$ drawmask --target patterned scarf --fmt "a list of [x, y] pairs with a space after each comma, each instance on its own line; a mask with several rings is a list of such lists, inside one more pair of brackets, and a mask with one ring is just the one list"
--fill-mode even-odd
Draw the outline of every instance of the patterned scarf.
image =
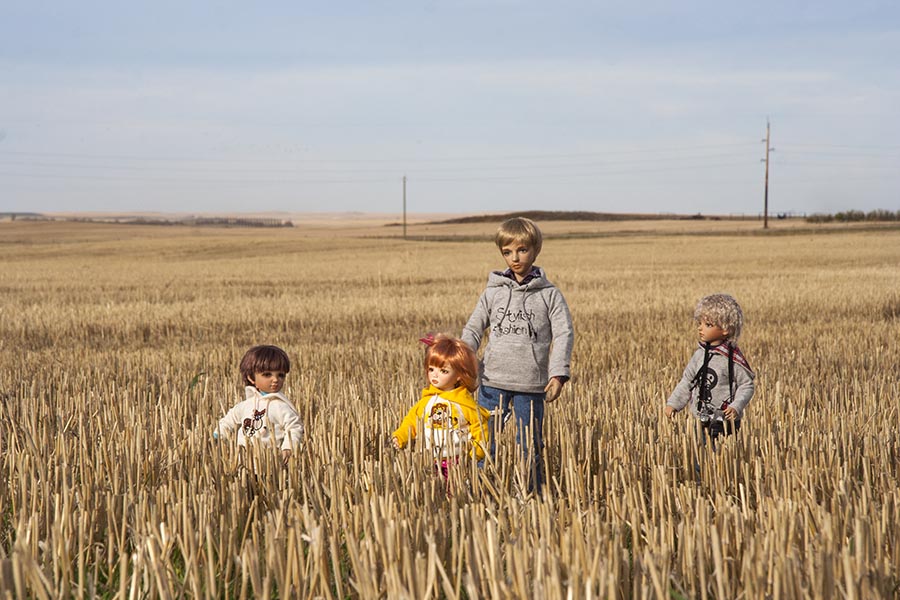
[[[740, 365], [752, 373], [753, 371], [748, 362], [737, 345], [730, 342], [727, 342], [711, 348], [710, 351], [720, 354], [728, 358], [730, 353], [734, 362]], [[699, 343], [700, 348], [704, 348], [703, 344]]]

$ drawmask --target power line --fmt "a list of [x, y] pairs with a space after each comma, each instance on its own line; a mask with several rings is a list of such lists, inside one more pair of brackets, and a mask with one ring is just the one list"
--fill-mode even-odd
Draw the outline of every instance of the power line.
[[[349, 169], [334, 168], [330, 169], [297, 167], [293, 168], [243, 168], [166, 166], [120, 165], [34, 161], [13, 161], [0, 159], [0, 165], [13, 166], [58, 168], [101, 169], [117, 171], [157, 171], [164, 169], [168, 172], [183, 172], [244, 173], [277, 174], [330, 173], [383, 173], [385, 168]], [[572, 162], [561, 164], [549, 164], [545, 163], [499, 166], [468, 166], [419, 168], [416, 172], [462, 172], [506, 170], [515, 169], [543, 169], [547, 170], [573, 168], [596, 168], [679, 162], [697, 159], [707, 160], [717, 158], [739, 158], [743, 155], [719, 153], [720, 154], [686, 154], [679, 156], [613, 161]]]
[[[411, 182], [435, 184], [494, 184], [563, 185], [597, 180], [604, 188], [630, 186], [642, 188], [655, 183], [640, 175], [673, 173], [666, 177], [664, 185], [679, 185], [688, 177], [692, 183], [747, 185], [758, 176], [757, 142], [730, 143], [614, 149], [601, 151], [534, 154], [505, 154], [490, 156], [391, 158], [374, 157], [353, 159], [259, 158], [241, 159], [233, 158], [111, 155], [52, 152], [0, 151], [0, 176], [28, 180], [105, 182], [126, 184], [156, 184], [185, 187], [214, 185], [235, 186], [307, 186], [396, 185], [397, 173], [404, 173]], [[834, 160], [843, 160], [841, 181], [853, 178], [849, 173], [862, 170], [877, 173], [867, 178], [883, 177], [878, 171], [896, 172], [896, 165], [880, 162], [893, 160], [893, 152], [868, 154], [878, 147], [892, 151], [900, 146], [876, 147], [793, 143], [787, 150], [779, 143], [779, 154], [774, 162], [767, 148], [764, 209], [767, 214], [769, 173], [770, 165], [779, 164], [777, 184], [783, 186], [801, 184], [809, 179], [796, 177], [800, 169], [808, 175], [810, 167], [830, 168], [828, 175], [835, 175]], [[869, 160], [869, 164], [855, 165], [846, 158], [857, 152], [864, 152], [859, 158]]]
[[602, 151], [571, 153], [541, 154], [514, 154], [510, 155], [437, 157], [355, 158], [242, 158], [171, 156], [107, 155], [101, 154], [15, 151], [0, 151], [0, 155], [71, 158], [97, 160], [114, 160], [168, 162], [207, 162], [220, 163], [262, 162], [271, 163], [275, 162], [338, 163], [405, 163], [440, 162], [457, 162], [474, 161], [540, 159], [544, 160], [595, 157], [628, 154], [648, 154], [664, 152], [683, 152], [687, 150], [696, 150], [722, 148], [751, 147], [753, 142], [739, 142], [735, 143], [707, 144], [688, 146], [654, 147], [629, 149], [614, 149]]
[[250, 184], [254, 185], [267, 184], [290, 183], [317, 184], [345, 184], [368, 183], [385, 183], [393, 180], [386, 177], [377, 179], [356, 179], [352, 180], [344, 179], [313, 180], [261, 179], [223, 179], [219, 178], [213, 179], [149, 177], [138, 177], [68, 174], [44, 173], [28, 173], [0, 171], [0, 175], [13, 176], [41, 179], [45, 178], [106, 181], [173, 183], [189, 184], [194, 183], [209, 183], [233, 185], [238, 184]]
[[[586, 178], [636, 174], [675, 172], [683, 172], [689, 170], [707, 170], [712, 168], [738, 166], [753, 164], [748, 160], [734, 161], [706, 162], [695, 164], [680, 165], [652, 168], [623, 168], [613, 164], [614, 169], [606, 169], [596, 168], [589, 171], [579, 171], [548, 174], [544, 173], [534, 173], [536, 167], [529, 168], [529, 172], [524, 174], [492, 175], [475, 175], [451, 177], [431, 176], [416, 177], [417, 182], [464, 182], [487, 181], [531, 181], [555, 176], [557, 178]], [[84, 180], [150, 182], [183, 183], [255, 184], [292, 183], [296, 184], [365, 183], [382, 183], [393, 180], [386, 178], [347, 178], [329, 179], [285, 178], [271, 179], [244, 178], [238, 179], [233, 177], [212, 179], [192, 177], [184, 178], [158, 176], [158, 177], [69, 173], [44, 173], [0, 171], [0, 175], [34, 178], [50, 178]], [[415, 173], [427, 173], [431, 171], [411, 171]]]
[[[850, 149], [863, 150], [900, 150], [900, 145], [849, 145], [835, 144], [813, 143], [795, 143], [788, 141], [786, 145], [790, 147], [799, 147], [826, 148]], [[783, 143], [781, 147], [785, 147], [785, 143]]]

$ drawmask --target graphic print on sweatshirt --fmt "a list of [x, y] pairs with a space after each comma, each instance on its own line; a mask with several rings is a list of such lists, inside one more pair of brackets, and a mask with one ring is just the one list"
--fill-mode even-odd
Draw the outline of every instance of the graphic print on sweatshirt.
[[244, 418], [242, 424], [242, 432], [245, 437], [249, 438], [261, 430], [263, 430], [263, 437], [265, 437], [265, 431], [267, 428], [264, 423], [263, 418], [266, 413], [266, 409], [254, 410], [252, 418]]
[[718, 374], [712, 369], [708, 367], [700, 371], [697, 405], [697, 413], [702, 422], [707, 422], [713, 419], [715, 415], [715, 408], [712, 403], [712, 391], [718, 383]]
[[509, 310], [508, 307], [497, 307], [496, 312], [498, 318], [497, 323], [491, 330], [498, 336], [509, 335], [527, 336], [531, 337], [534, 330], [531, 322], [535, 319], [535, 314], [533, 310], [527, 310], [523, 308], [518, 310]]
[[463, 454], [468, 437], [468, 424], [463, 416], [454, 416], [450, 402], [436, 396], [434, 400], [427, 405], [424, 424], [426, 447], [432, 450], [435, 457], [454, 457]]
[[700, 385], [699, 394], [699, 402], [702, 404], [707, 404], [711, 402], [712, 398], [712, 389], [715, 388], [718, 382], [718, 375], [712, 368], [707, 367], [701, 377], [705, 380], [705, 385]]

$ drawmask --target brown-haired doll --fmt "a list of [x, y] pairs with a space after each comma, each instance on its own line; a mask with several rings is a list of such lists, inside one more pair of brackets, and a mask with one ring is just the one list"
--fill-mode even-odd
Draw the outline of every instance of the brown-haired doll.
[[280, 449], [285, 464], [295, 450], [299, 449], [303, 434], [303, 427], [298, 411], [282, 391], [287, 374], [291, 367], [288, 355], [280, 347], [268, 345], [250, 347], [240, 362], [241, 381], [245, 388], [245, 399], [233, 406], [219, 422], [213, 434], [216, 439], [221, 435], [228, 435], [237, 430], [237, 445], [244, 447], [254, 444], [265, 446], [274, 446]]

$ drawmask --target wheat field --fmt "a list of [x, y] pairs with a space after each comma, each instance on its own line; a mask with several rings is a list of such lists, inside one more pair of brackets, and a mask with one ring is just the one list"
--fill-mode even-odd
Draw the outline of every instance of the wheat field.
[[[23, 598], [703, 598], [897, 598], [900, 594], [900, 231], [774, 232], [770, 235], [642, 231], [620, 236], [570, 237], [554, 228], [538, 261], [568, 300], [576, 329], [572, 380], [548, 410], [545, 433], [548, 485], [542, 498], [529, 493], [509, 432], [502, 432], [497, 457], [482, 469], [463, 462], [444, 484], [422, 452], [392, 451], [385, 441], [423, 387], [421, 335], [432, 330], [458, 334], [492, 270], [503, 265], [486, 232], [466, 241], [409, 241], [383, 236], [308, 235], [302, 230], [243, 230], [15, 222], [0, 225], [0, 597]], [[720, 290], [734, 294], [748, 318], [741, 344], [758, 377], [741, 433], [713, 453], [697, 445], [694, 424], [685, 414], [666, 421], [661, 410], [697, 341], [690, 314], [698, 297]], [[280, 344], [293, 360], [285, 391], [303, 413], [306, 446], [283, 469], [270, 454], [242, 454], [210, 434], [216, 422], [239, 397], [237, 362], [249, 345]]]

